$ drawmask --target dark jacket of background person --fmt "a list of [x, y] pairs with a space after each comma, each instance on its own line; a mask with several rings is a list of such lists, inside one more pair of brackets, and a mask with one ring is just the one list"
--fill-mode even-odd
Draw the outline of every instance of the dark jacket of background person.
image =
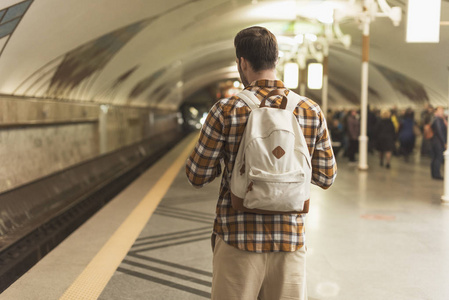
[[[424, 131], [425, 125], [430, 124], [433, 116], [433, 108], [431, 105], [427, 105], [427, 106], [421, 113], [421, 118], [420, 129], [424, 134]], [[423, 133], [423, 137], [421, 147], [421, 155], [424, 156], [430, 156], [432, 151], [431, 146], [431, 139], [426, 139]]]
[[348, 135], [350, 140], [358, 140], [358, 139], [360, 132], [360, 125], [359, 121], [356, 117], [356, 116], [351, 113], [348, 117], [347, 122], [347, 129]]
[[415, 127], [413, 112], [411, 111], [407, 111], [401, 123], [399, 134], [400, 150], [401, 154], [405, 155], [407, 157], [412, 152], [415, 145], [415, 139], [416, 139], [414, 131], [414, 125]]
[[447, 143], [447, 128], [443, 119], [439, 117], [436, 117], [432, 123], [432, 125], [431, 125], [434, 135], [432, 139], [434, 141], [441, 144], [444, 147]]
[[394, 125], [390, 118], [383, 118], [378, 121], [376, 125], [374, 135], [375, 133], [376, 147], [377, 150], [383, 152], [389, 152], [394, 150], [395, 146], [395, 137], [396, 137]]
[[371, 154], [375, 148], [375, 143], [374, 132], [376, 124], [378, 120], [378, 119], [375, 113], [368, 107], [367, 126], [368, 146], [368, 150]]
[[334, 119], [330, 125], [329, 128], [331, 140], [332, 147], [334, 152], [334, 154], [336, 157], [342, 148], [344, 143], [344, 132], [343, 125], [336, 119]]
[[444, 114], [443, 108], [438, 107], [435, 112], [435, 117], [431, 125], [433, 133], [433, 136], [431, 140], [431, 153], [432, 158], [431, 165], [431, 174], [432, 178], [437, 179], [444, 179], [441, 175], [441, 167], [444, 162], [444, 158], [443, 153], [445, 149], [447, 142], [447, 129], [446, 122], [443, 118]]
[[355, 156], [357, 152], [358, 148], [358, 139], [360, 132], [360, 125], [359, 121], [356, 117], [356, 112], [351, 110], [350, 114], [347, 119], [347, 132], [349, 140], [349, 143], [347, 151], [348, 157], [351, 162], [355, 162], [356, 161]]

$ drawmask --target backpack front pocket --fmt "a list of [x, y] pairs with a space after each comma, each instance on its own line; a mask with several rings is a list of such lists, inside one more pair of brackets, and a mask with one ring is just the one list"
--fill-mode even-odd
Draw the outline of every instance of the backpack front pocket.
[[302, 170], [297, 170], [279, 174], [268, 173], [264, 171], [250, 169], [248, 175], [249, 182], [244, 201], [244, 206], [251, 209], [259, 209], [275, 211], [300, 211], [303, 209], [304, 201], [308, 199], [308, 186], [311, 183], [305, 181], [306, 176]]

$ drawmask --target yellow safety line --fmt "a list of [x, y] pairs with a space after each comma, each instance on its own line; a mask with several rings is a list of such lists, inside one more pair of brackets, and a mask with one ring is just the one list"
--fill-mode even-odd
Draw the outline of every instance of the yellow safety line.
[[146, 224], [161, 200], [163, 198], [194, 146], [196, 139], [193, 139], [189, 144], [162, 176], [151, 190], [146, 195], [96, 255], [84, 270], [60, 298], [61, 300], [70, 299], [97, 299], [113, 275]]

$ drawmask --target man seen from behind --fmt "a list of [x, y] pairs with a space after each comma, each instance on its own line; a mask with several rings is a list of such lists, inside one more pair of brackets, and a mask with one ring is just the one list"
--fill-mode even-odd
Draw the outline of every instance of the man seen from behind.
[[[191, 184], [196, 187], [201, 187], [210, 182], [223, 172], [218, 200], [212, 238], [213, 250], [213, 268], [212, 299], [239, 300], [307, 299], [305, 264], [306, 255], [304, 221], [305, 214], [270, 214], [250, 213], [236, 210], [231, 206], [230, 185], [232, 171], [239, 146], [251, 109], [237, 96], [219, 100], [211, 109], [202, 128], [199, 139], [186, 164], [186, 174]], [[235, 38], [236, 60], [240, 77], [246, 89], [251, 92], [260, 100], [276, 89], [291, 94], [282, 81], [277, 80], [275, 67], [278, 59], [278, 47], [276, 37], [264, 27], [250, 27], [239, 32]], [[294, 112], [306, 140], [312, 163], [312, 183], [326, 190], [333, 184], [336, 174], [336, 164], [329, 138], [326, 122], [320, 107], [308, 98], [302, 97]], [[282, 97], [277, 94], [267, 99], [268, 106], [279, 107]], [[221, 160], [225, 164], [221, 173]]]

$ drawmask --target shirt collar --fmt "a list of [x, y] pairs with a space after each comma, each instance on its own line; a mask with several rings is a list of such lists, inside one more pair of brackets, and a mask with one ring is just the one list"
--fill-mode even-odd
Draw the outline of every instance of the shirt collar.
[[284, 84], [282, 81], [278, 80], [256, 80], [258, 81], [254, 81], [246, 88], [249, 89], [253, 87], [259, 87], [278, 88], [285, 88]]

